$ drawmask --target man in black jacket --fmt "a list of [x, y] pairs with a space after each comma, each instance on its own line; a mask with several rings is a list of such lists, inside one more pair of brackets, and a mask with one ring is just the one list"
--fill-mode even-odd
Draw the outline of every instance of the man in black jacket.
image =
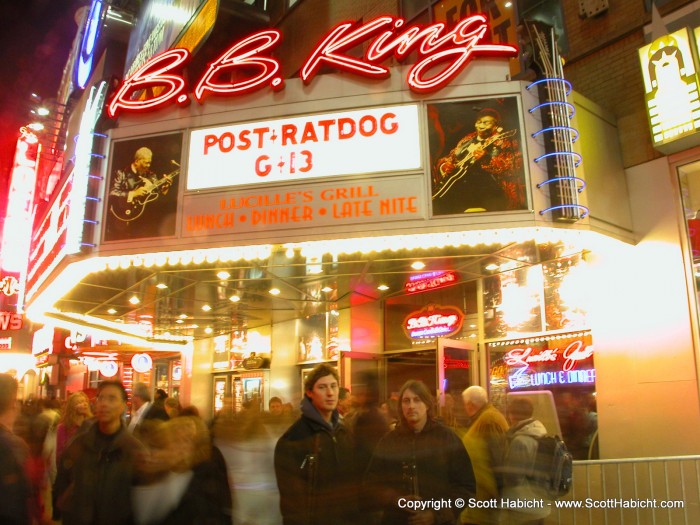
[[104, 381], [98, 387], [95, 414], [96, 422], [86, 431], [75, 437], [61, 457], [53, 492], [56, 511], [60, 510], [63, 525], [132, 525], [134, 516], [131, 495], [132, 483], [135, 475], [134, 464], [144, 448], [140, 442], [128, 433], [121, 419], [126, 409], [127, 396], [123, 385], [117, 381]]
[[455, 524], [463, 508], [476, 493], [476, 483], [470, 459], [461, 441], [453, 431], [435, 419], [432, 396], [426, 386], [421, 381], [409, 380], [404, 384], [399, 393], [400, 413], [400, 424], [378, 443], [365, 476], [363, 503], [367, 505], [369, 510], [383, 509], [382, 525], [440, 525]]
[[29, 509], [30, 489], [30, 484], [26, 474], [26, 462], [30, 452], [25, 442], [14, 434], [12, 430], [18, 412], [16, 396], [18, 388], [17, 382], [11, 375], [2, 373], [0, 377], [0, 495], [0, 523], [11, 525], [28, 525], [30, 521]]
[[325, 363], [314, 368], [304, 381], [305, 395], [301, 404], [302, 416], [282, 436], [277, 443], [274, 456], [275, 470], [280, 496], [280, 505], [284, 525], [313, 525], [326, 524], [341, 525], [357, 523], [357, 497], [358, 479], [354, 468], [353, 449], [349, 434], [340, 421], [337, 409], [339, 386], [338, 374], [334, 368]]

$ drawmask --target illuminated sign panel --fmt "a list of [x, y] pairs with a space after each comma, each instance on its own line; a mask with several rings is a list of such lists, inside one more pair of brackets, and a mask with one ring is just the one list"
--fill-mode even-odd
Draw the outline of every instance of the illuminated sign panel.
[[16, 277], [12, 276], [5, 276], [0, 279], [0, 292], [9, 297], [18, 294], [20, 290], [20, 286], [19, 282]]
[[218, 10], [218, 0], [154, 0], [142, 3], [143, 7], [137, 18], [137, 23], [131, 33], [126, 60], [126, 71], [125, 76], [130, 76], [148, 60], [155, 55], [171, 47], [181, 47], [193, 51], [210, 31], [214, 24]]
[[7, 311], [0, 311], [0, 330], [18, 330], [22, 329], [23, 325], [23, 315]]
[[419, 311], [411, 313], [405, 319], [403, 325], [403, 330], [409, 338], [414, 339], [441, 337], [447, 337], [460, 331], [462, 326], [464, 315], [462, 311], [458, 308], [450, 306], [429, 305]]
[[70, 254], [79, 252], [82, 245], [88, 186], [92, 160], [94, 156], [99, 156], [94, 153], [94, 129], [102, 111], [107, 89], [107, 82], [101, 82], [98, 87], [92, 86], [85, 109], [81, 117], [79, 132], [75, 138], [76, 142], [69, 211], [67, 221], [67, 227], [66, 252]]
[[407, 105], [342, 112], [196, 130], [191, 133], [187, 183], [187, 189], [191, 190], [262, 183], [283, 182], [294, 180], [354, 174], [415, 170], [421, 167], [421, 152], [417, 105]]
[[507, 384], [508, 390], [535, 389], [562, 386], [595, 386], [596, 372], [594, 365], [594, 348], [589, 334], [573, 336], [557, 336], [550, 338], [541, 337], [515, 344], [506, 343], [506, 350], [491, 374], [498, 379], [499, 375]]
[[410, 280], [406, 282], [404, 286], [407, 293], [418, 293], [455, 284], [458, 280], [456, 273], [452, 271], [441, 271], [437, 272], [432, 272], [411, 276]]
[[[461, 20], [453, 27], [448, 29], [443, 22], [427, 26], [407, 25], [402, 18], [382, 16], [361, 25], [351, 22], [339, 24], [315, 47], [300, 70], [300, 78], [308, 85], [324, 66], [373, 79], [384, 79], [390, 75], [390, 69], [382, 64], [392, 58], [400, 62], [414, 54], [418, 57], [409, 67], [406, 81], [411, 90], [417, 93], [427, 93], [440, 90], [460, 74], [472, 59], [479, 56], [500, 57], [504, 58], [517, 56], [519, 50], [514, 45], [488, 43], [489, 24], [485, 15], [477, 14]], [[258, 32], [234, 44], [212, 62], [192, 90], [181, 72], [191, 57], [187, 49], [175, 48], [154, 57], [124, 80], [107, 107], [107, 114], [115, 119], [121, 111], [137, 112], [155, 109], [174, 103], [184, 106], [190, 102], [190, 95], [201, 103], [207, 95], [236, 96], [268, 87], [276, 91], [284, 87], [283, 79], [278, 75], [281, 65], [272, 55], [281, 38], [281, 34], [276, 28]], [[134, 100], [147, 88], [158, 94], [147, 100]], [[366, 49], [362, 57], [358, 58], [353, 50], [361, 46]]]
[[667, 154], [689, 146], [685, 143], [679, 147], [667, 148], [668, 144], [695, 134], [700, 125], [700, 99], [698, 91], [697, 66], [688, 30], [685, 28], [667, 35], [638, 50], [645, 87], [645, 98], [653, 145]]
[[6, 272], [25, 273], [28, 263], [31, 232], [33, 199], [36, 180], [36, 172], [39, 147], [37, 136], [23, 128], [22, 135], [17, 142], [9, 192], [0, 255], [2, 262], [2, 267]]
[[69, 177], [65, 182], [40, 226], [34, 234], [32, 241], [32, 250], [27, 275], [27, 297], [31, 298], [37, 287], [43, 279], [66, 255], [65, 251], [67, 220], [69, 209], [69, 198], [73, 179]]
[[104, 18], [107, 8], [103, 0], [93, 0], [87, 18], [86, 18], [81, 41], [78, 51], [75, 64], [75, 77], [77, 86], [82, 89], [86, 86], [94, 67], [95, 58], [97, 50], [97, 44], [100, 36]]
[[199, 195], [185, 195], [182, 208], [182, 236], [189, 237], [234, 234], [249, 232], [353, 224], [425, 218], [426, 211], [424, 203], [422, 177], [415, 176], [377, 178], [371, 184], [354, 182], [325, 183], [265, 191], [236, 191]]

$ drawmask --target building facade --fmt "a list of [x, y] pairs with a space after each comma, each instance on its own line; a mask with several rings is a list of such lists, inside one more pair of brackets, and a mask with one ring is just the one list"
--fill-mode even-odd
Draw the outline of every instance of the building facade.
[[[111, 45], [85, 45], [80, 31], [67, 70], [93, 69], [63, 84], [72, 112], [66, 126], [68, 148], [61, 178], [36, 220], [25, 294], [28, 315], [34, 322], [73, 331], [65, 390], [77, 390], [110, 374], [159, 386], [209, 415], [226, 404], [266, 403], [272, 395], [298, 402], [304, 373], [317, 362], [332, 362], [350, 390], [361, 371], [377, 370], [387, 399], [409, 378], [419, 377], [434, 390], [444, 417], [456, 426], [464, 422], [459, 393], [470, 384], [486, 385], [499, 408], [512, 396], [529, 395], [552, 431], [561, 432], [578, 460], [697, 455], [700, 426], [697, 307], [690, 216], [697, 151], [692, 145], [666, 155], [653, 146], [638, 52], [659, 28], [692, 23], [694, 4], [652, 7], [632, 0], [597, 8], [545, 2], [543, 9], [497, 2], [484, 16], [468, 2], [391, 2], [299, 0], [295, 2], [181, 2], [185, 18], [159, 19], [156, 2], [145, 2], [140, 12], [126, 13], [95, 0], [82, 27], [101, 27]], [[472, 145], [482, 120], [497, 130], [480, 146]], [[439, 46], [425, 34], [444, 37]]]

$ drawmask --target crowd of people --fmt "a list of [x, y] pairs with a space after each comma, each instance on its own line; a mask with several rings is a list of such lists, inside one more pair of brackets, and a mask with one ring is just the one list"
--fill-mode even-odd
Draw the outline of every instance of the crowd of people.
[[303, 397], [297, 410], [277, 397], [270, 398], [266, 412], [257, 398], [247, 400], [237, 413], [229, 406], [205, 423], [195, 407], [181, 407], [177, 399], [157, 390], [152, 398], [146, 384], [134, 384], [130, 397], [120, 381], [102, 381], [93, 400], [82, 392], [73, 393], [63, 405], [54, 400], [33, 403], [17, 401], [17, 380], [4, 373], [0, 377], [0, 523], [23, 525], [153, 525], [170, 524], [303, 525], [338, 524], [482, 525], [539, 524], [548, 513], [549, 505], [514, 509], [495, 504], [502, 498], [540, 500], [543, 496], [529, 474], [535, 464], [536, 438], [545, 429], [533, 416], [533, 405], [522, 397], [511, 404], [506, 416], [489, 403], [486, 390], [474, 385], [461, 394], [471, 424], [459, 434], [440, 420], [432, 393], [422, 381], [408, 380], [394, 399], [380, 403], [378, 377], [369, 371], [355, 378], [351, 390], [342, 388], [335, 368], [321, 363], [306, 376]]

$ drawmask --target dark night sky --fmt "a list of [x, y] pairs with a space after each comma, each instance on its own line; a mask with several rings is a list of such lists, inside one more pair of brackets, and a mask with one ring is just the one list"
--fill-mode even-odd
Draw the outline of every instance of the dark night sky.
[[29, 123], [30, 95], [33, 91], [44, 98], [52, 98], [56, 95], [71, 46], [77, 30], [74, 16], [77, 8], [89, 4], [89, 0], [0, 0], [0, 18], [2, 25], [0, 32], [0, 160], [0, 199], [4, 211], [4, 201], [7, 197], [9, 172], [12, 163], [19, 127]]

